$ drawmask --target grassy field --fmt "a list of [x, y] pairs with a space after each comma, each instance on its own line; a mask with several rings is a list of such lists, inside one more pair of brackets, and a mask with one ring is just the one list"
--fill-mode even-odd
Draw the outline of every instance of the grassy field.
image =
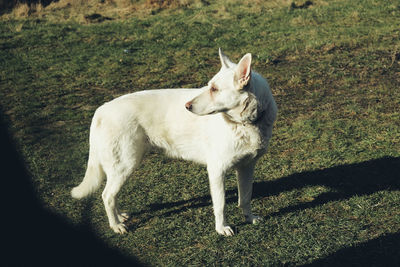
[[[31, 174], [36, 194], [45, 208], [77, 226], [87, 225], [108, 245], [149, 265], [211, 266], [327, 265], [393, 266], [400, 264], [400, 8], [398, 1], [283, 1], [170, 1], [170, 5], [147, 5], [146, 9], [130, 8], [130, 13], [120, 17], [112, 13], [82, 13], [72, 16], [71, 6], [48, 9], [42, 8], [30, 16], [4, 14], [0, 21], [0, 104], [12, 134]], [[236, 62], [246, 52], [253, 53], [253, 68], [268, 79], [279, 108], [279, 113], [269, 151], [256, 166], [253, 206], [256, 213], [264, 216], [265, 222], [256, 226], [244, 224], [237, 203], [236, 181], [233, 172], [227, 176], [227, 218], [238, 234], [230, 238], [219, 237], [215, 232], [206, 171], [203, 166], [165, 157], [159, 150], [152, 151], [119, 194], [121, 208], [131, 215], [128, 225], [130, 232], [122, 237], [114, 234], [109, 227], [101, 198], [101, 191], [84, 201], [75, 201], [70, 196], [70, 189], [83, 179], [88, 153], [88, 130], [94, 110], [103, 103], [125, 93], [154, 88], [201, 87], [219, 70], [218, 46]]]

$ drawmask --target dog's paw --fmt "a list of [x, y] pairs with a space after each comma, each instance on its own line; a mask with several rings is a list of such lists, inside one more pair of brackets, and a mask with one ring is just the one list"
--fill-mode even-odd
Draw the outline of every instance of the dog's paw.
[[119, 221], [123, 223], [127, 221], [129, 219], [129, 215], [126, 213], [122, 213], [118, 215], [118, 217]]
[[111, 226], [112, 230], [116, 233], [119, 234], [123, 235], [121, 234], [126, 234], [128, 232], [127, 229], [126, 225], [122, 223], [118, 223], [120, 224], [117, 224], [113, 226]]
[[234, 234], [234, 232], [230, 226], [224, 226], [215, 230], [221, 235], [226, 236], [233, 236]]
[[248, 215], [246, 217], [245, 215], [245, 220], [247, 223], [256, 224], [254, 225], [261, 223], [263, 220], [263, 218], [259, 216], [255, 215]]

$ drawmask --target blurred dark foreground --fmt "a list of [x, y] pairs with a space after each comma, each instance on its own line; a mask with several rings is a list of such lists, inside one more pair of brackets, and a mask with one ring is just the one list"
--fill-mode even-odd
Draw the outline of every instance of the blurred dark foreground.
[[0, 158], [2, 174], [1, 192], [2, 214], [2, 233], [1, 238], [4, 249], [2, 249], [2, 266], [101, 266], [105, 265], [112, 266], [139, 266], [138, 260], [121, 255], [117, 250], [108, 247], [94, 235], [92, 231], [86, 227], [77, 228], [69, 224], [59, 217], [43, 209], [34, 194], [31, 180], [21, 159], [16, 151], [15, 146], [8, 133], [2, 117], [0, 117]]

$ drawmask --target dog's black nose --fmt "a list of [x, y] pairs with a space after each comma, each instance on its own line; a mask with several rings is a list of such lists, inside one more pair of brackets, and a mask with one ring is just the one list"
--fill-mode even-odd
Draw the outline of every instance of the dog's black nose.
[[192, 102], [190, 101], [186, 103], [185, 106], [188, 111], [191, 111], [192, 109]]

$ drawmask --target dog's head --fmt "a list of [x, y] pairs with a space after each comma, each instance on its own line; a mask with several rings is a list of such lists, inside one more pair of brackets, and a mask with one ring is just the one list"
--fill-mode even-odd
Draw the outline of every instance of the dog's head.
[[223, 112], [227, 113], [235, 109], [240, 114], [244, 115], [244, 112], [248, 112], [255, 109], [257, 104], [254, 96], [247, 90], [250, 88], [251, 76], [251, 62], [252, 58], [250, 53], [244, 55], [238, 64], [233, 63], [219, 48], [219, 53], [221, 64], [222, 65], [220, 71], [210, 80], [202, 93], [190, 101], [186, 103], [186, 109], [198, 115], [205, 115], [214, 114], [219, 112]]

